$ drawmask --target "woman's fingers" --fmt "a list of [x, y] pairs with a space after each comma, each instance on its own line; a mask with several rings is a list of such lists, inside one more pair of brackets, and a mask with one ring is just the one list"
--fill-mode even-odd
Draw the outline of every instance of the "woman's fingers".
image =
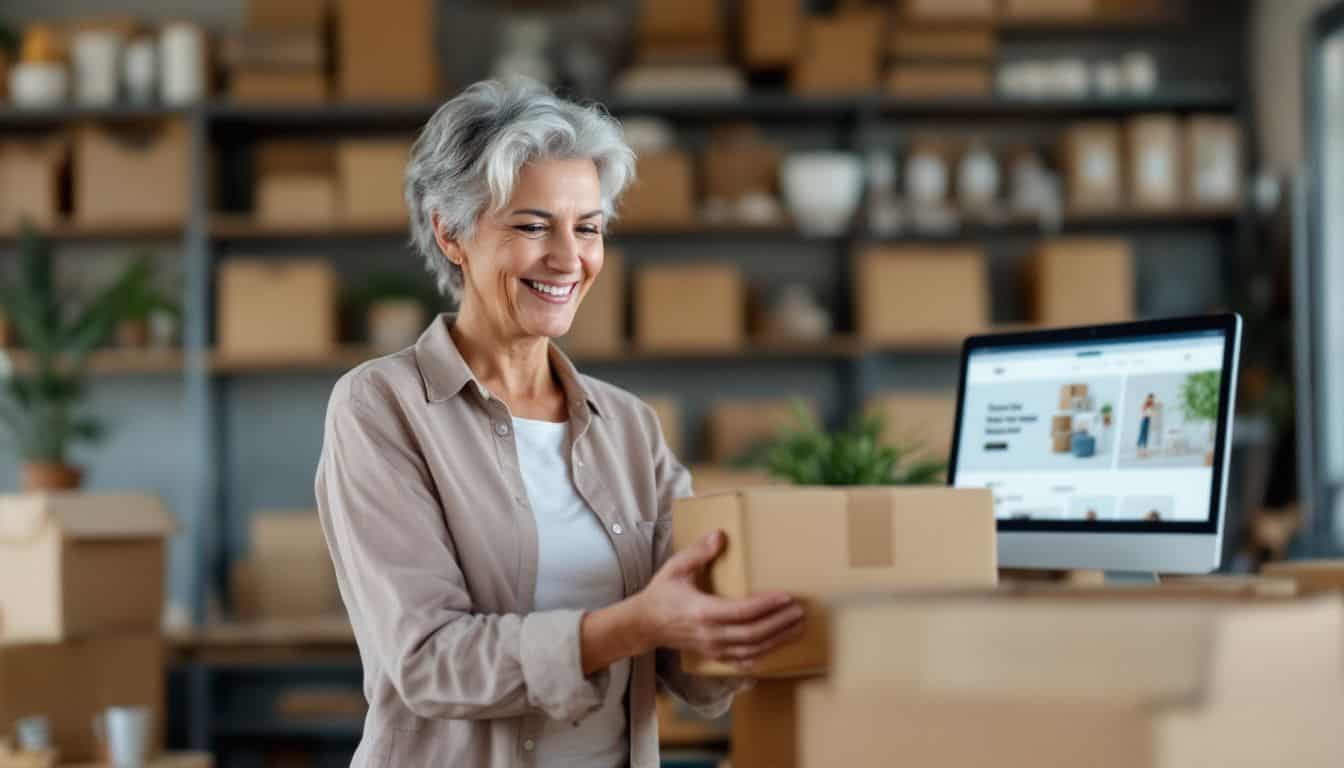
[[797, 620], [782, 631], [775, 633], [766, 639], [757, 643], [731, 646], [721, 651], [718, 660], [742, 664], [748, 664], [757, 658], [781, 645], [796, 639], [802, 634], [805, 625], [801, 620]]
[[758, 620], [795, 603], [794, 597], [786, 593], [767, 593], [742, 599], [730, 599], [707, 595], [703, 604], [701, 617], [706, 623], [731, 625], [748, 623]]
[[680, 577], [693, 575], [705, 567], [715, 559], [724, 547], [725, 537], [722, 531], [715, 531], [703, 536], [691, 546], [675, 554], [664, 563], [663, 570], [671, 575]]
[[794, 605], [775, 611], [753, 621], [745, 623], [723, 625], [717, 631], [716, 641], [721, 646], [754, 646], [765, 642], [801, 621], [804, 614], [801, 605]]

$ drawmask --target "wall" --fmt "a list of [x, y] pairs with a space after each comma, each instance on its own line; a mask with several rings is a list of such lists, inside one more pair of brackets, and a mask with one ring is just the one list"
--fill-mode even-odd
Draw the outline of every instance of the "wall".
[[1252, 85], [1256, 101], [1262, 165], [1264, 170], [1278, 174], [1291, 172], [1303, 163], [1303, 106], [1302, 87], [1305, 27], [1316, 12], [1339, 0], [1257, 0], [1252, 11]]

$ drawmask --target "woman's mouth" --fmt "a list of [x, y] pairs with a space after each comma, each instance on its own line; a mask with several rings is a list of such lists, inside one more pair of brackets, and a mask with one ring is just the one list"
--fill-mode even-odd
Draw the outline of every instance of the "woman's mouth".
[[551, 283], [523, 278], [521, 282], [536, 296], [548, 302], [558, 304], [566, 304], [578, 283]]

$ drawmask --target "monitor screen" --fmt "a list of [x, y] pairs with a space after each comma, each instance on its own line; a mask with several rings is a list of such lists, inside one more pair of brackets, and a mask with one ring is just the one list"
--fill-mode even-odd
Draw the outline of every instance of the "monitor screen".
[[1001, 529], [1077, 530], [1100, 526], [1165, 530], [1202, 530], [1214, 524], [1218, 432], [1228, 331], [1219, 329], [1105, 339], [967, 349], [952, 485], [991, 488]]

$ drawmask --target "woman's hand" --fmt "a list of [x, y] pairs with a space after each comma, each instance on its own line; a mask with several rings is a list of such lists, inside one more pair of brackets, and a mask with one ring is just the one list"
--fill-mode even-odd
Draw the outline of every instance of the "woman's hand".
[[695, 584], [696, 576], [720, 554], [725, 544], [725, 535], [720, 531], [702, 537], [693, 545], [668, 559], [645, 588], [632, 599], [637, 605], [642, 635], [651, 646], [694, 652], [747, 669], [755, 658], [800, 634], [802, 629], [803, 608], [787, 593], [768, 593], [737, 600], [705, 594]]

